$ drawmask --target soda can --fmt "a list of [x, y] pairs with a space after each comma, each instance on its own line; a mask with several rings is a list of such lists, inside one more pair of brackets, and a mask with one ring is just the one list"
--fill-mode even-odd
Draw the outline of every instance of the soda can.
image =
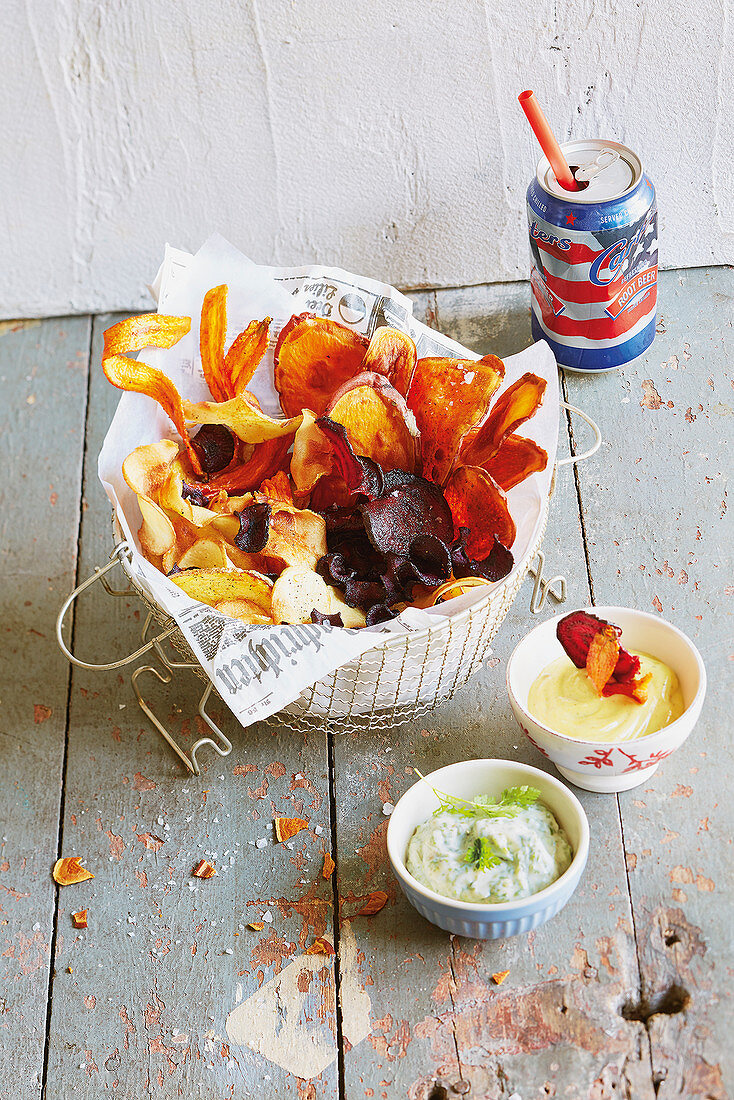
[[561, 145], [581, 189], [572, 193], [560, 187], [546, 158], [542, 158], [526, 195], [532, 264], [531, 273], [532, 330], [535, 340], [547, 340], [562, 367], [581, 372], [607, 371], [636, 359], [651, 345], [655, 336], [658, 263], [656, 198], [653, 184], [644, 172], [639, 156], [620, 143], [592, 139], [567, 142]]

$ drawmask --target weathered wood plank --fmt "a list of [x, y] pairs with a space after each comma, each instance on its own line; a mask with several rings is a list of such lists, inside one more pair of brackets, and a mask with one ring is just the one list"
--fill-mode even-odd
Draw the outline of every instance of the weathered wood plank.
[[[648, 1047], [640, 1043], [635, 1027], [619, 1016], [618, 1005], [637, 986], [638, 976], [616, 801], [582, 793], [591, 820], [592, 846], [587, 873], [576, 895], [561, 914], [534, 934], [492, 944], [450, 937], [418, 917], [400, 894], [386, 860], [384, 802], [394, 802], [414, 780], [414, 766], [425, 773], [455, 760], [486, 756], [518, 758], [544, 768], [545, 760], [522, 738], [509, 709], [504, 684], [505, 662], [516, 642], [531, 627], [528, 581], [502, 627], [481, 673], [450, 703], [420, 721], [378, 734], [345, 736], [335, 740], [339, 888], [344, 919], [359, 907], [355, 900], [376, 888], [389, 893], [390, 901], [379, 915], [350, 921], [362, 959], [360, 978], [371, 1003], [372, 1030], [366, 1041], [345, 1054], [347, 1098], [410, 1096], [417, 1100], [445, 1095], [435, 1088], [468, 1081], [473, 1097], [560, 1095], [586, 1097], [599, 1079], [642, 1100], [653, 1096]], [[521, 296], [515, 286], [437, 293], [437, 326], [479, 351], [512, 352], [530, 344], [526, 288]], [[589, 595], [573, 473], [560, 472], [544, 546], [549, 570], [567, 573], [571, 606], [587, 602]], [[509, 968], [511, 976], [499, 989], [490, 975]], [[542, 614], [556, 613], [552, 604]]]
[[641, 987], [630, 1007], [650, 1036], [659, 1099], [721, 1097], [734, 1091], [730, 1036], [733, 1016], [731, 914], [731, 763], [732, 605], [734, 562], [734, 525], [728, 491], [731, 457], [734, 272], [728, 268], [663, 273], [661, 280], [661, 309], [656, 342], [641, 362], [599, 378], [568, 376], [570, 397], [599, 420], [605, 439], [601, 461], [579, 469], [594, 594], [598, 603], [617, 602], [660, 613], [694, 638], [708, 669], [708, 694], [702, 717], [689, 741], [642, 786], [620, 797], [641, 967]]
[[0, 493], [0, 537], [4, 665], [0, 741], [2, 768], [0, 823], [0, 1096], [21, 1100], [40, 1096], [50, 960], [54, 923], [54, 884], [50, 875], [57, 847], [68, 694], [69, 668], [56, 647], [53, 624], [60, 600], [75, 582], [90, 324], [87, 318], [63, 318], [40, 322], [11, 322], [0, 325], [0, 422], [4, 459]]
[[[96, 878], [60, 892], [57, 972], [53, 986], [47, 1095], [97, 1098], [101, 1095], [216, 1098], [259, 1095], [333, 1097], [337, 1095], [337, 1055], [333, 959], [301, 957], [316, 933], [332, 939], [332, 883], [320, 876], [330, 836], [326, 738], [301, 738], [263, 726], [244, 731], [224, 717], [235, 750], [225, 762], [203, 752], [204, 776], [186, 779], [177, 761], [138, 710], [126, 673], [75, 673], [73, 677], [63, 842], [64, 852], [83, 855]], [[112, 599], [96, 587], [78, 608], [76, 649], [91, 659], [108, 660], [138, 645], [142, 607], [136, 599]], [[108, 506], [91, 460], [87, 470], [80, 573], [86, 577], [111, 549]], [[150, 690], [150, 699], [178, 737], [192, 737], [201, 683], [181, 672], [170, 692]], [[98, 370], [101, 331], [115, 318], [106, 317], [95, 322], [88, 448], [94, 460], [118, 397]], [[273, 844], [272, 813], [308, 817], [311, 826], [286, 846]], [[217, 864], [218, 874], [207, 882], [191, 878], [191, 869], [202, 856]], [[69, 914], [81, 906], [89, 909], [89, 931], [74, 932]], [[259, 933], [245, 926], [264, 917], [267, 923]], [[310, 1092], [301, 1081], [314, 1076]]]

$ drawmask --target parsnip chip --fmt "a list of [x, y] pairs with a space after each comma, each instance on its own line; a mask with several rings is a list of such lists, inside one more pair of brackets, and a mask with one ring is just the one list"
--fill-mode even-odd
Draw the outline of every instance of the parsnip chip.
[[504, 440], [496, 453], [487, 463], [485, 468], [499, 486], [506, 492], [535, 472], [544, 470], [548, 460], [547, 452], [534, 441], [511, 433]]
[[175, 441], [163, 440], [158, 443], [138, 447], [125, 458], [122, 465], [122, 473], [127, 484], [136, 494], [153, 498], [168, 475], [172, 463], [179, 457], [179, 446]]
[[253, 320], [244, 331], [236, 337], [226, 354], [224, 361], [224, 372], [228, 380], [229, 396], [236, 396], [246, 389], [267, 348], [271, 318], [267, 317], [261, 321]]
[[221, 424], [227, 427], [245, 443], [257, 444], [280, 437], [293, 435], [301, 423], [302, 418], [300, 414], [289, 419], [273, 419], [262, 411], [256, 398], [245, 390], [237, 396], [221, 403], [182, 401], [183, 413], [187, 421], [200, 424]]
[[416, 347], [412, 339], [406, 334], [394, 328], [385, 326], [375, 329], [369, 344], [362, 367], [362, 371], [373, 371], [385, 376], [396, 390], [405, 398], [408, 394], [417, 359]]
[[453, 517], [455, 537], [459, 534], [461, 527], [470, 530], [466, 542], [466, 548], [472, 560], [482, 560], [490, 554], [496, 539], [509, 550], [516, 536], [516, 527], [509, 511], [504, 493], [484, 470], [478, 467], [460, 466], [453, 472], [444, 490], [444, 496], [449, 505]]
[[421, 435], [423, 458], [423, 476], [440, 485], [444, 483], [451, 471], [463, 439], [486, 415], [492, 398], [504, 376], [504, 364], [493, 355], [477, 361], [442, 358], [424, 358], [417, 362], [406, 402], [414, 414]]
[[477, 431], [466, 438], [461, 448], [460, 461], [467, 465], [486, 466], [498, 452], [504, 440], [535, 413], [541, 404], [547, 384], [545, 380], [531, 373], [527, 372], [518, 380], [498, 397], [489, 414]]
[[203, 569], [228, 569], [229, 563], [223, 541], [205, 538], [200, 538], [191, 545], [179, 558], [177, 563], [181, 571], [192, 568]]
[[271, 505], [268, 541], [260, 556], [265, 573], [279, 572], [286, 567], [297, 566], [310, 570], [314, 570], [318, 560], [327, 552], [326, 527], [323, 517], [312, 511], [275, 501]]
[[192, 497], [197, 500], [197, 491], [185, 481], [186, 470], [180, 460], [175, 460], [171, 465], [165, 477], [159, 487], [158, 496], [158, 501], [161, 507], [177, 514], [195, 527], [200, 528], [208, 524], [217, 517], [217, 512], [211, 509], [192, 502]]
[[421, 440], [415, 418], [401, 395], [383, 375], [373, 372], [361, 372], [338, 389], [329, 403], [326, 414], [330, 419], [346, 428], [353, 451], [357, 455], [368, 457], [379, 464], [386, 471], [397, 469], [412, 473], [419, 473]]
[[209, 389], [215, 401], [224, 403], [231, 396], [224, 377], [224, 347], [227, 323], [227, 299], [228, 289], [226, 285], [220, 285], [209, 290], [204, 297], [202, 305], [199, 337], [202, 369]]
[[316, 417], [312, 411], [304, 408], [302, 415], [302, 421], [295, 434], [290, 465], [291, 476], [298, 491], [304, 493], [311, 492], [321, 477], [330, 475], [334, 467], [334, 455], [330, 440], [315, 423]]
[[214, 605], [216, 609], [232, 618], [236, 618], [250, 625], [271, 625], [273, 620], [269, 614], [265, 613], [261, 605], [247, 599], [224, 600]]
[[256, 572], [238, 572], [214, 569], [196, 569], [175, 574], [169, 579], [194, 600], [213, 606], [228, 600], [249, 600], [261, 608], [264, 614], [270, 614], [272, 583], [266, 577]]
[[312, 611], [316, 609], [326, 614], [331, 614], [332, 593], [323, 578], [313, 570], [292, 566], [285, 569], [274, 584], [272, 592], [272, 615], [275, 623], [297, 624], [310, 622]]
[[281, 406], [286, 416], [293, 416], [304, 408], [310, 408], [317, 416], [323, 413], [333, 392], [360, 371], [368, 343], [365, 337], [336, 322], [306, 314], [293, 316], [280, 332], [274, 354], [274, 384], [280, 396]]
[[349, 606], [344, 600], [340, 592], [333, 586], [327, 586], [330, 591], [331, 601], [329, 615], [340, 615], [343, 628], [359, 628], [366, 625], [366, 620], [364, 611], [359, 608]]
[[138, 536], [142, 549], [146, 556], [161, 556], [173, 548], [176, 542], [176, 531], [170, 519], [166, 514], [156, 503], [146, 496], [138, 495], [138, 500], [143, 522], [138, 532]]

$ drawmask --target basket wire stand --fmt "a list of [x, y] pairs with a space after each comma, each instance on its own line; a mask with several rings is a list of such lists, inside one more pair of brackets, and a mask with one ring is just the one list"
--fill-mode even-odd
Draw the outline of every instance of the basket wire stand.
[[[535, 579], [529, 607], [532, 614], [538, 614], [549, 597], [559, 604], [567, 598], [565, 576], [544, 577], [545, 559], [540, 547], [545, 531], [549, 501], [545, 502], [541, 525], [523, 566], [507, 584], [501, 584], [471, 607], [418, 632], [390, 636], [384, 645], [371, 649], [304, 690], [294, 702], [264, 721], [301, 733], [316, 729], [335, 733], [387, 728], [423, 715], [449, 699], [479, 670], [490, 642], [498, 630], [528, 573]], [[201, 774], [196, 752], [207, 746], [223, 757], [231, 752], [232, 744], [206, 710], [211, 694], [219, 695], [176, 622], [151, 598], [132, 574], [132, 548], [124, 540], [113, 549], [109, 561], [73, 590], [60, 609], [56, 626], [58, 644], [69, 661], [86, 670], [105, 671], [126, 666], [151, 653], [160, 665], [144, 664], [135, 669], [130, 678], [139, 707], [191, 774]], [[142, 632], [142, 645], [126, 657], [107, 663], [90, 663], [76, 656], [66, 644], [62, 633], [66, 616], [76, 599], [98, 581], [109, 595], [118, 598], [139, 597], [149, 610]], [[166, 685], [172, 682], [175, 671], [191, 671], [206, 684], [197, 711], [212, 735], [200, 737], [186, 752], [155, 714], [143, 694], [139, 681], [145, 673]], [[556, 469], [588, 458], [600, 447], [601, 435], [596, 424], [579, 409], [560, 401], [560, 405], [581, 416], [591, 427], [596, 440], [588, 451], [557, 460]], [[119, 565], [130, 582], [126, 589], [112, 588], [106, 576]], [[163, 629], [150, 637], [154, 622]], [[164, 644], [174, 649], [174, 656], [164, 648]]]

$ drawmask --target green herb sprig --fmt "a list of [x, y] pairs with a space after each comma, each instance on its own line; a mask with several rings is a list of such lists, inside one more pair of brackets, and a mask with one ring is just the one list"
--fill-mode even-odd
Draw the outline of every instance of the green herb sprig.
[[502, 863], [501, 857], [495, 854], [492, 849], [492, 845], [490, 839], [486, 837], [477, 837], [469, 847], [464, 856], [464, 862], [472, 864], [478, 871], [488, 870]]
[[[440, 803], [439, 807], [434, 811], [434, 815], [448, 811], [466, 817], [478, 816], [492, 818], [517, 816], [523, 810], [533, 805], [540, 797], [541, 792], [537, 789], [529, 786], [518, 786], [505, 789], [498, 800], [486, 795], [479, 795], [473, 800], [467, 800], [452, 796], [431, 787]], [[415, 772], [424, 782], [428, 783], [427, 779], [415, 768]]]

